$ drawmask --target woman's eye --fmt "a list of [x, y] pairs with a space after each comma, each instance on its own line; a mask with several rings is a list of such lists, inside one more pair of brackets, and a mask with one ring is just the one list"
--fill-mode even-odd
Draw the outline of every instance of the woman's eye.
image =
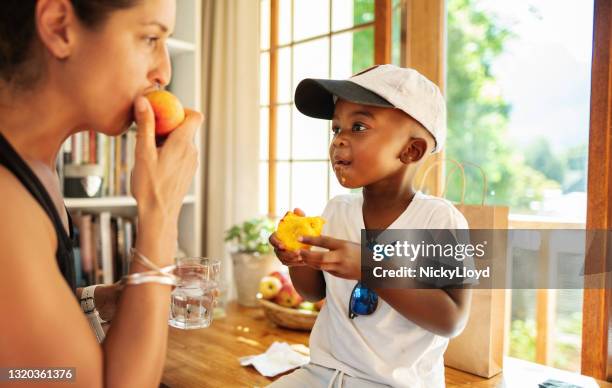
[[156, 36], [149, 36], [145, 38], [146, 42], [148, 46], [152, 47], [156, 46], [160, 38]]
[[356, 132], [360, 132], [366, 130], [367, 128], [363, 125], [359, 123], [354, 123], [352, 127], [352, 131]]

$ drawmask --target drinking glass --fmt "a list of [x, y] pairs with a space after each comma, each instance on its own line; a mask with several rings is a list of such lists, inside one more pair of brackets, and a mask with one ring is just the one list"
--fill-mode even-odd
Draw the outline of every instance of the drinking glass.
[[169, 326], [181, 329], [196, 329], [209, 327], [212, 322], [214, 309], [218, 293], [218, 285], [220, 269], [220, 260], [201, 257], [186, 257], [176, 259], [176, 268], [173, 273], [178, 277], [178, 284], [171, 294], [171, 303], [169, 317]]

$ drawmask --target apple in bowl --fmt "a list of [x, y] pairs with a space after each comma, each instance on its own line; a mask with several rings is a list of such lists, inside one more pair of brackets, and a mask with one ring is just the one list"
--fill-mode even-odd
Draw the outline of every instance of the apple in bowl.
[[278, 295], [282, 288], [283, 284], [279, 278], [272, 276], [265, 276], [260, 280], [259, 287], [259, 291], [264, 299], [269, 300], [274, 298]]

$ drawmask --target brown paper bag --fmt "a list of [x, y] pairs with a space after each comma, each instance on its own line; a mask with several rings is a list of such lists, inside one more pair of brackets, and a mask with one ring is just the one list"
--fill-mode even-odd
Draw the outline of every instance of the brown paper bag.
[[[449, 345], [444, 356], [445, 365], [470, 373], [489, 378], [501, 372], [503, 363], [506, 314], [506, 289], [474, 289], [472, 293], [472, 301], [469, 319], [465, 328], [460, 335], [450, 340]], [[507, 229], [509, 208], [504, 206], [488, 206], [484, 204], [487, 184], [486, 177], [481, 168], [475, 165], [481, 172], [483, 177], [483, 199], [481, 205], [467, 205], [463, 203], [465, 196], [465, 179], [464, 166], [453, 160], [447, 160], [455, 164], [453, 172], [458, 169], [462, 176], [463, 189], [460, 203], [455, 205], [467, 220], [470, 229]], [[505, 238], [504, 241], [495, 241], [494, 246], [501, 252], [505, 252], [507, 244]], [[424, 174], [424, 178], [434, 164], [432, 164]], [[497, 238], [506, 234], [495, 234]]]

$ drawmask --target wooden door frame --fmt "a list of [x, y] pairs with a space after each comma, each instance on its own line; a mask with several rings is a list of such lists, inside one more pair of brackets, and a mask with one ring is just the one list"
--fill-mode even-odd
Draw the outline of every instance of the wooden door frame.
[[[587, 212], [587, 229], [612, 229], [612, 145], [612, 48], [612, 0], [595, 0], [594, 15], [592, 64], [588, 169]], [[584, 290], [582, 334], [581, 373], [603, 380], [610, 378], [612, 370], [609, 366], [608, 332], [610, 325], [611, 284], [603, 280], [600, 288], [588, 288]], [[590, 250], [586, 258], [585, 273], [606, 273], [606, 264], [601, 255], [608, 257], [609, 244], [605, 242], [603, 246], [596, 250]]]
[[[406, 35], [404, 38], [405, 44], [402, 61], [405, 66], [414, 68], [436, 84], [445, 95], [446, 67], [446, 49], [445, 45], [446, 39], [446, 9], [445, 0], [405, 0], [404, 18]], [[441, 163], [432, 168], [425, 181], [424, 186], [428, 192], [434, 195], [441, 196], [444, 176], [444, 165]], [[420, 170], [427, 171], [429, 166], [433, 163], [444, 158], [444, 150], [429, 157]], [[414, 181], [421, 182], [420, 175]]]

